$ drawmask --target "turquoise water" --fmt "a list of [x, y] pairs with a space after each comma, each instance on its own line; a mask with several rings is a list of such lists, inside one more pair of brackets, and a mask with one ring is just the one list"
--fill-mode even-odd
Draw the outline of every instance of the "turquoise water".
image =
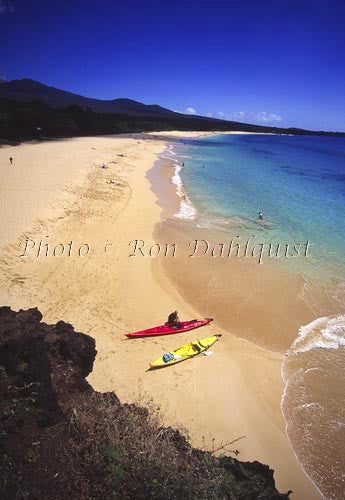
[[[296, 293], [303, 298], [316, 317], [308, 324], [300, 326], [282, 364], [282, 376], [284, 383], [282, 410], [286, 423], [287, 433], [299, 461], [327, 500], [344, 499], [345, 465], [344, 445], [345, 439], [344, 380], [345, 340], [345, 138], [265, 135], [221, 135], [186, 142], [169, 150], [177, 166], [173, 180], [181, 199], [180, 211], [174, 215], [180, 218], [191, 219], [197, 226], [218, 229], [219, 241], [225, 242], [239, 236], [244, 241], [251, 236], [258, 242], [266, 244], [292, 244], [310, 242], [309, 258], [279, 260], [304, 277], [302, 288], [296, 287]], [[312, 297], [314, 289], [320, 288], [334, 305], [321, 313]], [[259, 210], [264, 214], [264, 221], [257, 220]], [[279, 332], [281, 326], [277, 324], [273, 327]], [[249, 312], [253, 304], [247, 302]], [[212, 291], [205, 289], [205, 295]]]
[[[179, 162], [185, 163], [179, 174], [194, 210], [181, 210], [180, 216], [195, 218], [198, 225], [217, 228], [226, 231], [229, 235], [254, 236], [257, 242], [291, 245], [290, 255], [294, 255], [291, 244], [300, 243], [300, 255], [305, 251], [304, 243], [310, 241], [308, 256], [303, 263], [310, 272], [325, 272], [337, 277], [344, 271], [345, 239], [345, 138], [308, 136], [247, 135], [220, 135], [192, 141], [174, 148]], [[258, 220], [258, 211], [264, 214], [264, 222]]]

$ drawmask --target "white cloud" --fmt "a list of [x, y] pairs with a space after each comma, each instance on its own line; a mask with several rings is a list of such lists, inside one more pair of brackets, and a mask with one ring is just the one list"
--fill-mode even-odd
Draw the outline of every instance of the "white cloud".
[[255, 115], [254, 114], [256, 121], [261, 122], [267, 123], [268, 122], [278, 122], [282, 121], [281, 115], [280, 117], [279, 115], [272, 113], [267, 113], [264, 111], [263, 111], [259, 113]]
[[245, 113], [242, 111], [238, 111], [240, 112], [235, 112], [232, 116], [233, 119], [238, 119], [240, 120], [245, 118]]
[[179, 110], [173, 109], [172, 111], [176, 112], [177, 113], [183, 114], [196, 115], [197, 113], [197, 112], [194, 108], [190, 107], [188, 107], [184, 110]]
[[282, 122], [282, 117], [274, 113], [268, 113], [264, 111], [256, 113], [257, 112], [246, 112], [240, 111], [232, 114], [231, 119], [236, 120], [247, 122], [265, 123]]
[[[241, 122], [263, 124], [271, 124], [277, 122], [281, 122], [283, 118], [279, 115], [274, 113], [267, 113], [266, 111], [256, 112], [251, 112], [237, 111], [230, 115], [221, 111], [216, 112], [218, 113], [207, 113], [206, 116], [211, 118], [216, 117], [223, 120], [232, 120]], [[176, 112], [191, 115], [196, 115], [197, 113], [196, 109], [192, 107], [188, 107], [183, 111], [173, 110]]]
[[10, 4], [3, 2], [5, 1], [0, 0], [0, 14], [3, 14], [7, 12], [12, 13], [16, 12], [15, 11], [14, 7]]
[[195, 115], [197, 114], [195, 113], [197, 113], [195, 109], [191, 107], [187, 107], [184, 113], [186, 114]]

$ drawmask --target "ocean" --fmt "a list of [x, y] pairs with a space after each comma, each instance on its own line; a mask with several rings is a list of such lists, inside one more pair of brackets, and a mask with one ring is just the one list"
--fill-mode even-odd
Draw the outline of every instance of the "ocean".
[[[246, 241], [249, 253], [262, 266], [271, 265], [296, 278], [299, 284], [295, 293], [308, 307], [312, 320], [305, 324], [297, 322], [281, 344], [260, 337], [260, 330], [251, 329], [249, 340], [269, 349], [285, 352], [282, 373], [285, 388], [282, 400], [282, 408], [288, 435], [297, 457], [304, 469], [326, 498], [337, 500], [345, 497], [345, 261], [345, 139], [333, 137], [246, 134], [220, 135], [193, 140], [184, 140], [170, 148], [165, 155], [175, 162], [175, 174], [173, 178], [180, 200], [180, 206], [174, 218], [186, 221], [198, 228], [218, 232], [220, 241], [226, 239], [241, 243], [240, 250], [245, 251]], [[220, 285], [216, 292], [214, 288], [210, 291], [218, 302], [223, 298]], [[321, 306], [320, 296], [327, 298], [327, 307]], [[279, 325], [274, 324], [275, 335], [280, 331]], [[213, 281], [222, 280], [220, 272]]]

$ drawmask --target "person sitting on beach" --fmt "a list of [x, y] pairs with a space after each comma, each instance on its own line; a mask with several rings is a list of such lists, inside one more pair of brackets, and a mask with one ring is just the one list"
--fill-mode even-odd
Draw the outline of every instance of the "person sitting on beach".
[[182, 325], [181, 324], [178, 316], [178, 312], [177, 310], [171, 313], [170, 313], [166, 324], [174, 328], [181, 328]]
[[261, 220], [263, 220], [264, 216], [263, 218], [263, 213], [260, 211], [258, 214], [258, 218]]

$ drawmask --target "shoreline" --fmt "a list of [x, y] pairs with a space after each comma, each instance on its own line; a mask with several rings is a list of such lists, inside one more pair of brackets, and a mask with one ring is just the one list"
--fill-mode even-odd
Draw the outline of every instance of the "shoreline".
[[[173, 217], [180, 212], [179, 206], [181, 203], [181, 194], [188, 198], [188, 194], [182, 184], [182, 179], [179, 188], [182, 193], [177, 192], [177, 184], [173, 179], [178, 169], [178, 164], [165, 155], [155, 165], [148, 174], [151, 181], [153, 191], [157, 194], [159, 204], [162, 209], [162, 218], [164, 224], [164, 219]], [[280, 367], [279, 372], [279, 377], [281, 378], [282, 386], [280, 393], [279, 408], [281, 415], [283, 433], [286, 439], [296, 461], [306, 479], [306, 483], [310, 482], [315, 489], [314, 493], [305, 491], [303, 493], [303, 498], [320, 498], [323, 496], [317, 486], [308, 475], [302, 464], [298, 459], [290, 440], [286, 432], [287, 424], [283, 416], [281, 408], [282, 399], [285, 389], [281, 375], [281, 371], [284, 359], [283, 354], [285, 350], [280, 354], [275, 350], [271, 350], [266, 346], [260, 346], [256, 343], [249, 342], [245, 339], [230, 335], [233, 341], [235, 339], [242, 343], [241, 347], [245, 353], [247, 349], [256, 349], [264, 356], [277, 356], [278, 362]], [[198, 312], [200, 316], [212, 315], [210, 311], [200, 310], [195, 303], [191, 302]], [[165, 187], [162, 188], [157, 182], [157, 178], [158, 174], [152, 172], [160, 170], [160, 176], [164, 181]], [[179, 290], [178, 284], [173, 280], [171, 275], [167, 277], [167, 273], [163, 271], [164, 274], [177, 290]], [[275, 470], [275, 477], [279, 484], [278, 472], [271, 459], [268, 461]], [[155, 240], [159, 239], [160, 227], [161, 223], [156, 225]], [[229, 335], [222, 326], [214, 322], [223, 335]], [[165, 234], [161, 241], [169, 241], [169, 229]], [[185, 268], [177, 270], [177, 274], [183, 274]], [[186, 295], [182, 295], [183, 301], [187, 298], [187, 302], [191, 303]], [[244, 370], [245, 360], [242, 364], [241, 370]], [[173, 237], [170, 241], [177, 241]], [[165, 263], [163, 258], [160, 264]], [[187, 225], [189, 221], [183, 220]], [[186, 233], [190, 230], [187, 226]], [[290, 453], [286, 449], [284, 453]], [[302, 493], [296, 494], [296, 498]], [[156, 266], [160, 265], [156, 261]], [[172, 201], [171, 197], [175, 198]]]
[[[313, 499], [320, 497], [294, 456], [283, 427], [280, 400], [283, 385], [280, 375], [282, 355], [271, 353], [228, 334], [214, 348], [214, 356], [197, 358], [181, 365], [154, 373], [144, 371], [150, 361], [163, 350], [168, 350], [192, 339], [190, 333], [168, 338], [144, 339], [123, 343], [123, 332], [163, 322], [170, 311], [177, 308], [183, 317], [195, 317], [196, 311], [167, 278], [157, 261], [124, 258], [130, 240], [138, 238], [150, 241], [161, 216], [161, 208], [146, 176], [169, 139], [147, 139], [141, 134], [134, 137], [67, 139], [65, 154], [50, 141], [51, 151], [46, 153], [46, 161], [51, 164], [52, 158], [60, 154], [62, 164], [70, 155], [69, 146], [73, 140], [74, 159], [96, 147], [99, 159], [108, 163], [108, 168], [103, 170], [95, 159], [85, 161], [77, 184], [72, 186], [60, 207], [63, 215], [38, 209], [40, 224], [24, 233], [32, 238], [54, 231], [55, 241], [68, 241], [77, 235], [80, 242], [88, 241], [96, 249], [107, 240], [116, 242], [116, 249], [107, 255], [96, 253], [87, 260], [72, 256], [68, 259], [38, 261], [32, 258], [18, 262], [18, 257], [13, 254], [13, 244], [1, 249], [2, 290], [1, 299], [16, 309], [38, 306], [47, 322], [63, 320], [96, 338], [98, 354], [93, 371], [89, 379], [95, 389], [103, 392], [115, 390], [122, 401], [140, 402], [144, 394], [160, 407], [166, 423], [189, 428], [193, 445], [204, 446], [211, 447], [213, 438], [219, 443], [247, 435], [235, 445], [240, 449], [240, 459], [259, 460], [274, 468], [278, 487], [282, 490], [293, 489], [297, 498]], [[209, 336], [212, 329], [205, 327], [201, 335]], [[37, 218], [33, 210], [33, 222]]]

